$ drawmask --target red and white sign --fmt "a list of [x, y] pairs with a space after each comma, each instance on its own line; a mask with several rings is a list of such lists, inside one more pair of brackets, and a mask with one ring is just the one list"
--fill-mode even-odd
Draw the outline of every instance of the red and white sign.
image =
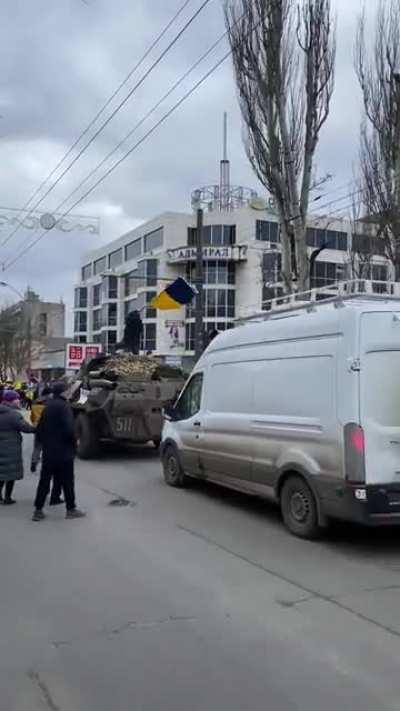
[[79, 370], [85, 360], [94, 358], [101, 354], [102, 350], [102, 346], [99, 344], [84, 344], [68, 343], [66, 351], [66, 370]]

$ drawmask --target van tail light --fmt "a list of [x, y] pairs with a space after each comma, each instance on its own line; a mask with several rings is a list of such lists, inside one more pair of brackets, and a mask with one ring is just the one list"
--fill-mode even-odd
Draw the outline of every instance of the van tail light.
[[345, 473], [347, 481], [357, 483], [365, 483], [365, 439], [363, 427], [355, 423], [347, 423], [344, 428], [345, 465]]

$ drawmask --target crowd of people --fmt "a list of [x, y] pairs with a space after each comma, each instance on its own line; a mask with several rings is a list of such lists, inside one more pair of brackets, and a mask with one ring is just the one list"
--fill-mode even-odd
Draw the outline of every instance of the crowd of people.
[[[31, 461], [31, 472], [35, 472], [41, 462], [40, 475], [34, 505], [33, 521], [41, 521], [46, 517], [43, 511], [51, 486], [50, 505], [66, 504], [66, 518], [73, 519], [80, 518], [85, 515], [76, 505], [75, 496], [74, 463], [76, 446], [74, 420], [71, 407], [64, 396], [66, 384], [57, 382], [50, 387], [36, 388], [31, 397], [26, 397], [27, 389], [23, 390], [25, 396], [21, 396], [21, 390], [9, 383], [0, 388], [0, 503], [9, 506], [16, 503], [13, 497], [15, 482], [22, 479], [24, 475], [22, 440], [22, 433], [35, 435]], [[23, 409], [30, 410], [30, 423]]]

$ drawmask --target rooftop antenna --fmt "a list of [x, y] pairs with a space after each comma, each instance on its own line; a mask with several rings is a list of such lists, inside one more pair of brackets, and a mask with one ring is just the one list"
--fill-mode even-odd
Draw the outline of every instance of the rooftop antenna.
[[220, 163], [220, 211], [228, 211], [230, 208], [230, 163], [228, 159], [228, 151], [227, 147], [228, 137], [228, 117], [227, 112], [224, 112], [223, 121], [223, 158]]

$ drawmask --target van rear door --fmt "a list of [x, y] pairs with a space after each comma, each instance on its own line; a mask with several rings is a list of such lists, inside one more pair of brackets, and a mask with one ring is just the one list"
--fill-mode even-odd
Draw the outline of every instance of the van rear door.
[[388, 312], [379, 313], [365, 313], [361, 315], [360, 350], [361, 361], [360, 382], [360, 422], [364, 430], [365, 438], [366, 484], [381, 484], [400, 483], [400, 313]]

